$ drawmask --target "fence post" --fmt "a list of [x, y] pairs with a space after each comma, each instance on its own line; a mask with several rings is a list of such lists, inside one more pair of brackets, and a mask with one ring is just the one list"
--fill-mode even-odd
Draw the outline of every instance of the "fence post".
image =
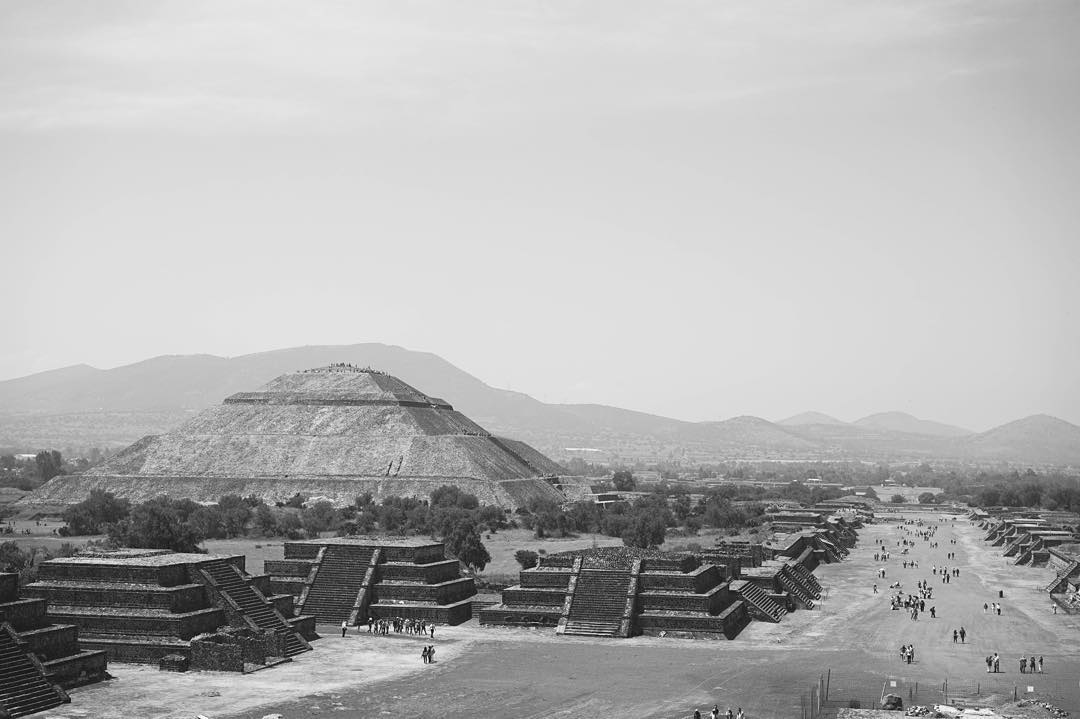
[[825, 689], [825, 694], [824, 698], [828, 699], [831, 680], [831, 667], [827, 671]]

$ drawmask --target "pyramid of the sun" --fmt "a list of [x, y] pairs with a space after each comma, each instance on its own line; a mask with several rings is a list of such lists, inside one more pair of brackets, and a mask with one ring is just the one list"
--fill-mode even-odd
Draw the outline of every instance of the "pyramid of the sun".
[[54, 478], [34, 493], [31, 503], [63, 504], [81, 501], [96, 487], [137, 502], [162, 495], [211, 502], [226, 494], [256, 495], [269, 502], [288, 500], [298, 493], [310, 497], [324, 497], [338, 504], [350, 503], [367, 491], [377, 500], [390, 495], [425, 497], [440, 485], [453, 485], [478, 496], [481, 502], [517, 508], [533, 497], [564, 499], [545, 478], [562, 472], [558, 465], [523, 442], [494, 437], [443, 400], [430, 397], [390, 375], [346, 364], [282, 375], [256, 391], [236, 393], [167, 434], [145, 437], [100, 465], [81, 474]]

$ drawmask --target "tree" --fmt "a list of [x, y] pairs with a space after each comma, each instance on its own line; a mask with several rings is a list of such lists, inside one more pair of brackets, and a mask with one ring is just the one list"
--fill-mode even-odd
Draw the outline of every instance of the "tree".
[[42, 480], [47, 481], [58, 475], [63, 474], [62, 463], [62, 457], [59, 451], [53, 450], [51, 451], [41, 451], [35, 457], [35, 462], [37, 467], [37, 471]]
[[252, 505], [248, 500], [234, 494], [221, 496], [218, 501], [218, 507], [223, 528], [226, 537], [233, 538], [244, 534], [252, 513]]
[[524, 569], [529, 569], [535, 567], [539, 556], [537, 552], [530, 550], [523, 549], [516, 551], [514, 557], [518, 564]]
[[329, 501], [320, 501], [301, 511], [300, 520], [309, 537], [317, 538], [321, 532], [331, 529], [337, 522], [338, 518], [336, 510]]
[[121, 546], [140, 548], [154, 548], [169, 549], [179, 552], [199, 552], [198, 544], [204, 539], [188, 523], [189, 518], [200, 506], [189, 500], [172, 500], [166, 497], [159, 497], [135, 506], [128, 517], [117, 523], [110, 525], [108, 530], [109, 538]]
[[475, 523], [471, 520], [466, 519], [459, 522], [445, 540], [447, 551], [475, 572], [482, 571], [487, 564], [491, 561], [491, 557], [481, 541]]
[[626, 470], [614, 472], [612, 479], [614, 487], [617, 491], [624, 492], [633, 491], [636, 486], [636, 481], [631, 472]]
[[624, 545], [646, 549], [658, 546], [664, 543], [666, 536], [666, 523], [661, 515], [653, 512], [640, 511], [632, 514], [630, 521], [621, 537]]
[[219, 539], [227, 536], [220, 508], [215, 506], [201, 506], [190, 514], [188, 521], [190, 526], [195, 533], [204, 538]]
[[896, 504], [901, 504], [905, 502], [904, 496], [900, 494], [895, 494], [890, 497], [890, 502]]
[[923, 492], [918, 497], [918, 502], [921, 504], [932, 504], [936, 503], [936, 497], [934, 493], [930, 492]]
[[461, 491], [458, 487], [451, 485], [444, 485], [433, 490], [430, 496], [430, 505], [435, 506], [458, 507], [469, 510], [476, 509], [479, 505], [478, 499], [475, 495]]
[[130, 514], [130, 502], [126, 499], [118, 498], [111, 493], [100, 489], [92, 489], [87, 499], [65, 509], [63, 515], [69, 534], [75, 536], [97, 534], [105, 531], [107, 525], [117, 523]]
[[262, 503], [255, 507], [254, 516], [254, 526], [259, 533], [263, 536], [269, 537], [277, 535], [278, 522], [276, 517], [268, 505]]

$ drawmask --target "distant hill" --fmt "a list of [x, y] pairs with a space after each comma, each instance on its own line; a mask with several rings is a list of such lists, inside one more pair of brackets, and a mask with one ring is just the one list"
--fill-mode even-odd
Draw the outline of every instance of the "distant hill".
[[778, 421], [777, 424], [787, 426], [818, 425], [846, 425], [847, 423], [828, 415], [814, 411], [809, 411]]
[[1055, 463], [1080, 465], [1080, 427], [1052, 416], [1041, 414], [1016, 420], [983, 433], [960, 439], [958, 446], [963, 454], [972, 458], [1008, 461], [1024, 460], [1037, 462], [1046, 457], [1055, 457]]
[[897, 412], [872, 415], [850, 424], [813, 411], [775, 423], [750, 415], [716, 422], [691, 422], [598, 404], [546, 404], [522, 393], [494, 388], [436, 355], [383, 344], [369, 343], [344, 346], [307, 346], [226, 358], [207, 355], [164, 356], [108, 370], [79, 365], [0, 382], [0, 449], [25, 451], [48, 448], [122, 447], [146, 435], [166, 432], [201, 410], [237, 392], [250, 390], [288, 372], [340, 362], [381, 369], [446, 400], [491, 432], [525, 441], [556, 459], [565, 458], [568, 447], [594, 447], [615, 461], [678, 459], [691, 463], [732, 459], [949, 459], [1080, 465], [1080, 428], [1047, 415], [1028, 418], [979, 434]]
[[970, 430], [932, 421], [919, 419], [909, 414], [895, 411], [875, 414], [856, 420], [853, 424], [896, 432], [937, 437], [960, 437], [974, 434]]

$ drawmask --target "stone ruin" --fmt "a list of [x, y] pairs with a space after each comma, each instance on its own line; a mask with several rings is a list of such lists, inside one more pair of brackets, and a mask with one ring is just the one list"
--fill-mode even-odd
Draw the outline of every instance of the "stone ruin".
[[274, 591], [292, 598], [299, 612], [313, 617], [320, 623], [357, 625], [372, 619], [391, 618], [414, 619], [453, 625], [466, 621], [472, 617], [472, 598], [476, 593], [474, 579], [460, 576], [460, 562], [446, 558], [444, 544], [410, 538], [344, 537], [285, 542], [283, 560], [266, 560], [264, 567]]
[[735, 638], [751, 619], [746, 600], [730, 588], [736, 566], [705, 564], [695, 555], [622, 548], [602, 548], [540, 557], [536, 567], [520, 571], [519, 584], [503, 590], [501, 603], [479, 610], [482, 625], [553, 626], [558, 634], [619, 637], [647, 634]]
[[108, 678], [106, 652], [87, 650], [80, 646], [78, 626], [53, 623], [47, 614], [46, 600], [38, 598], [20, 598], [18, 583], [19, 575], [15, 573], [0, 573], [0, 716], [18, 717], [53, 708], [70, 700], [64, 689]]
[[223, 631], [229, 637], [246, 636], [261, 648], [247, 648], [243, 654], [250, 670], [258, 663], [251, 659], [261, 654], [267, 666], [310, 650], [309, 640], [315, 639], [314, 618], [294, 615], [292, 596], [272, 594], [268, 577], [247, 575], [243, 555], [221, 556], [127, 549], [49, 560], [39, 565], [39, 580], [24, 587], [24, 595], [47, 601], [49, 619], [77, 627], [81, 645], [118, 662], [161, 663], [163, 668], [219, 669], [219, 662], [202, 663], [199, 659], [212, 653], [198, 650], [199, 641], [214, 643], [230, 642], [205, 638]]
[[536, 566], [520, 571], [518, 584], [503, 590], [501, 603], [479, 610], [481, 625], [553, 626], [558, 634], [619, 637], [661, 633], [695, 637], [735, 637], [752, 619], [776, 623], [796, 608], [813, 609], [823, 590], [812, 571], [822, 562], [840, 561], [857, 537], [853, 528], [826, 527], [783, 537], [769, 545], [742, 540], [726, 540], [712, 548], [693, 553], [675, 553], [619, 547], [576, 551], [540, 557]]

